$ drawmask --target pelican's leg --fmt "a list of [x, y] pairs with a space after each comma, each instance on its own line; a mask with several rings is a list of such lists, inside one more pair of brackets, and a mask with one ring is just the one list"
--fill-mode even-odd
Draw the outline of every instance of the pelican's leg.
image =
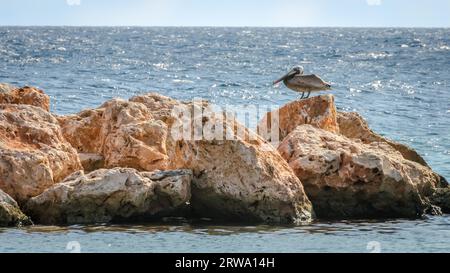
[[302, 94], [300, 98], [298, 99], [301, 100], [304, 98], [305, 94], [306, 93], [300, 93]]
[[308, 98], [309, 98], [311, 94], [311, 92], [308, 92], [307, 96], [305, 97]]

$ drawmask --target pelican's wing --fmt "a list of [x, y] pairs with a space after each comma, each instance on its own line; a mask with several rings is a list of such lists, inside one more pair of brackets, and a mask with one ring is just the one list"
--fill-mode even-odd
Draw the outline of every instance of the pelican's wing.
[[310, 88], [313, 90], [326, 89], [327, 83], [318, 76], [314, 74], [310, 75], [297, 75], [294, 80], [295, 84], [306, 88]]

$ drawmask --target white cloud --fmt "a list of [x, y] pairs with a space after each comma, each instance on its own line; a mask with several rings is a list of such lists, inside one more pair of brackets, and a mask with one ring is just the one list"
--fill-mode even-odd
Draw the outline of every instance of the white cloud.
[[370, 6], [378, 6], [382, 5], [382, 0], [366, 0], [367, 4]]
[[66, 0], [67, 5], [72, 6], [77, 6], [81, 5], [81, 0]]

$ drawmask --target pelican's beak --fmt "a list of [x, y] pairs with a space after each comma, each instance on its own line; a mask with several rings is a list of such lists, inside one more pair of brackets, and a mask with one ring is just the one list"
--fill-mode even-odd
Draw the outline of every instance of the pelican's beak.
[[285, 75], [281, 78], [273, 82], [273, 85], [275, 85], [281, 82], [290, 77], [296, 73], [296, 71], [292, 70], [290, 71]]

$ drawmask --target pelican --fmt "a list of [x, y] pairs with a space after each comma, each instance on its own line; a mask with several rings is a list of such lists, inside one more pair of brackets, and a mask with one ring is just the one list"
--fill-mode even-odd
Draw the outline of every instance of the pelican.
[[[286, 86], [290, 89], [297, 92], [302, 93], [300, 100], [306, 98], [310, 97], [311, 92], [315, 92], [327, 90], [331, 90], [331, 85], [323, 80], [318, 76], [314, 74], [310, 75], [304, 75], [304, 69], [300, 66], [296, 66], [285, 75], [281, 78], [273, 82], [274, 86], [280, 82], [283, 81]], [[305, 93], [307, 94], [305, 98]]]

